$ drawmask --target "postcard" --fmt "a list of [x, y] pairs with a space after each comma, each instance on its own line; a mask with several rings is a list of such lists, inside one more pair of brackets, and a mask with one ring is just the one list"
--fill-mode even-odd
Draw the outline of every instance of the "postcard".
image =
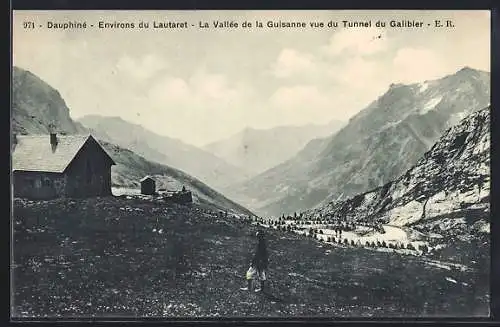
[[13, 10], [12, 37], [11, 176], [12, 185], [11, 316], [16, 319], [67, 318], [194, 318], [392, 318], [489, 317], [490, 305], [490, 12], [486, 10], [403, 10], [107, 11], [39, 11]]

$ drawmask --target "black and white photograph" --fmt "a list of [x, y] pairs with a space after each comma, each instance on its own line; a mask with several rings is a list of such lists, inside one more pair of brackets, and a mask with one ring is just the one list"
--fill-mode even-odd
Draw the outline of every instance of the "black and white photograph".
[[491, 19], [489, 10], [128, 10], [14, 10], [12, 16], [11, 125], [11, 310], [11, 319], [66, 319], [307, 318], [401, 318], [490, 317], [490, 95]]

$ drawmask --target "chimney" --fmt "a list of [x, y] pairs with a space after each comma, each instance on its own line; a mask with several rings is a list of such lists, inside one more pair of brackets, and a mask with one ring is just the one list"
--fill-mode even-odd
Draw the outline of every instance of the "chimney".
[[52, 146], [56, 146], [58, 142], [57, 140], [57, 136], [56, 133], [52, 132], [50, 134], [50, 143]]

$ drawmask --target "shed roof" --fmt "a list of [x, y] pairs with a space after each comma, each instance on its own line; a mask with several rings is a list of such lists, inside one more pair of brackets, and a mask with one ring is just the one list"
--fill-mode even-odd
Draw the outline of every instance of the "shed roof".
[[154, 179], [150, 176], [149, 175], [144, 177], [139, 181], [142, 182], [147, 180], [151, 180], [154, 181]]
[[[57, 135], [57, 146], [53, 148], [50, 142], [50, 135], [22, 135], [16, 137], [16, 144], [12, 153], [12, 169], [15, 171], [38, 171], [60, 173], [64, 172], [86, 142], [90, 139], [95, 140], [91, 135]], [[103, 151], [111, 160], [114, 166], [114, 162], [104, 149], [99, 145]]]

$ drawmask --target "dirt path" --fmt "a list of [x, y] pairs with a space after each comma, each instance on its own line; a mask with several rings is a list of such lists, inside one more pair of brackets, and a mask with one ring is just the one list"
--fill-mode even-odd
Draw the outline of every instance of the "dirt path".
[[[409, 243], [410, 241], [406, 232], [402, 229], [398, 227], [394, 226], [387, 225], [383, 225], [384, 233], [371, 233], [367, 236], [360, 236], [357, 232], [347, 231], [342, 232], [342, 237], [349, 241], [353, 240], [356, 242], [359, 240], [363, 245], [366, 241], [371, 242], [383, 241], [395, 243]], [[322, 229], [323, 235], [328, 236], [335, 236], [335, 231], [328, 229]]]

